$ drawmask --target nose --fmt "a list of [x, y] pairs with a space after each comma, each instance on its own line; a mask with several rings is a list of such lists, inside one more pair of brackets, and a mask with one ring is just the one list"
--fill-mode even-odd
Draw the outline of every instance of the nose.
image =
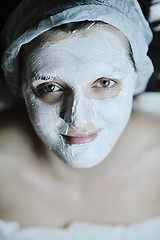
[[87, 123], [92, 121], [93, 117], [92, 107], [90, 104], [89, 100], [85, 98], [86, 97], [82, 94], [75, 94], [72, 92], [71, 92], [65, 96], [63, 102], [60, 113], [60, 117], [70, 126], [79, 128], [87, 124]]

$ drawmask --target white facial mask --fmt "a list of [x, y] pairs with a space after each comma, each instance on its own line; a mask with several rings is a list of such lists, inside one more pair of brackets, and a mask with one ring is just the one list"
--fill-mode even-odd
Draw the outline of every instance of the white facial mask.
[[[135, 89], [137, 76], [133, 68], [132, 64], [120, 39], [110, 31], [97, 30], [92, 31], [85, 36], [77, 36], [71, 37], [55, 42], [50, 42], [42, 46], [35, 49], [26, 59], [26, 69], [25, 76], [26, 80], [23, 85], [23, 93], [31, 120], [36, 131], [45, 144], [59, 157], [68, 164], [75, 168], [87, 168], [95, 166], [107, 157], [123, 131], [129, 119], [132, 107], [133, 94]], [[48, 104], [36, 97], [31, 88], [31, 84], [33, 83], [35, 76], [42, 76], [60, 78], [71, 90], [69, 96], [54, 104]], [[107, 97], [103, 99], [96, 99], [91, 96], [90, 98], [85, 95], [84, 88], [91, 82], [101, 77], [108, 77], [114, 79], [122, 79], [122, 84], [121, 89], [117, 95], [113, 97]], [[80, 134], [82, 129], [85, 134], [98, 130], [97, 136], [93, 141], [82, 144], [67, 144], [61, 134], [66, 135], [71, 128]]]

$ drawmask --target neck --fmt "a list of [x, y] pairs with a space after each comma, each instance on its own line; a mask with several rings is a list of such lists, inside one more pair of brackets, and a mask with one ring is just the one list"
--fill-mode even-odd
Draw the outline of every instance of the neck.
[[[115, 166], [121, 167], [119, 166], [119, 162], [117, 158], [114, 158], [114, 153], [111, 153], [110, 156], [106, 157], [101, 163], [96, 166], [91, 168], [77, 169], [71, 167], [64, 162], [60, 159], [46, 147], [46, 156], [48, 160], [47, 162], [48, 166], [53, 173], [56, 178], [63, 180], [66, 182], [71, 181], [71, 182], [75, 180], [77, 181], [79, 179], [81, 182], [82, 178], [85, 182], [88, 179], [92, 180], [93, 179], [97, 179], [105, 177], [105, 178], [110, 177], [111, 177], [111, 175], [115, 174], [115, 169], [119, 170], [120, 169]], [[122, 162], [121, 165], [122, 167]]]

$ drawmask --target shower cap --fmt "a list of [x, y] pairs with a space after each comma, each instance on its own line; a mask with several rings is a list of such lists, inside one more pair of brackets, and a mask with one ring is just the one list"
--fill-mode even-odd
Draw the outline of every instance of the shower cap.
[[149, 45], [152, 40], [152, 33], [148, 23], [144, 17], [137, 0], [129, 0], [125, 1], [119, 0], [45, 0], [23, 0], [11, 14], [8, 19], [2, 33], [2, 40], [5, 51], [2, 60], [2, 66], [6, 80], [14, 94], [19, 95], [19, 88], [21, 77], [19, 59], [19, 54], [21, 46], [29, 42], [44, 32], [54, 27], [60, 26], [60, 25], [72, 22], [89, 21], [101, 21], [109, 24], [120, 30], [126, 37], [130, 43], [132, 50], [138, 76], [135, 94], [138, 94], [144, 91], [149, 79], [153, 72], [153, 66], [151, 61], [147, 54]]

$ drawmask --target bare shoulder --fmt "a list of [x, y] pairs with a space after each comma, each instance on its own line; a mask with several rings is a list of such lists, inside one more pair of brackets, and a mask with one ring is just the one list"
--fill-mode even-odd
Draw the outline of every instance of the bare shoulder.
[[133, 130], [134, 130], [136, 135], [139, 136], [139, 135], [142, 137], [147, 137], [153, 140], [160, 140], [160, 116], [147, 113], [139, 111], [133, 111], [131, 117], [130, 121], [130, 125], [131, 125]]
[[146, 168], [146, 164], [148, 161], [148, 167], [149, 165], [158, 169], [159, 169], [159, 177], [160, 175], [160, 118], [150, 114], [141, 112], [136, 110], [137, 111], [133, 111], [131, 115], [130, 120], [126, 128], [118, 142], [118, 152], [124, 157], [131, 160], [132, 159], [134, 164], [138, 166], [139, 167], [141, 162], [141, 165], [142, 163], [144, 169]]
[[160, 117], [151, 114], [145, 113], [138, 111], [133, 111], [132, 115], [131, 116], [130, 121], [126, 130], [128, 138], [130, 145], [133, 150], [131, 151], [137, 151], [141, 157], [141, 159], [147, 160], [147, 158], [149, 162], [155, 163], [155, 166], [159, 166], [160, 168]]
[[28, 115], [25, 109], [26, 108], [17, 108], [19, 109], [14, 109], [3, 112], [0, 113], [0, 161], [2, 161], [4, 157], [11, 158], [13, 159], [14, 157], [19, 158], [17, 157], [21, 158], [30, 153], [34, 151], [39, 142], [39, 139], [36, 135], [29, 120]]

